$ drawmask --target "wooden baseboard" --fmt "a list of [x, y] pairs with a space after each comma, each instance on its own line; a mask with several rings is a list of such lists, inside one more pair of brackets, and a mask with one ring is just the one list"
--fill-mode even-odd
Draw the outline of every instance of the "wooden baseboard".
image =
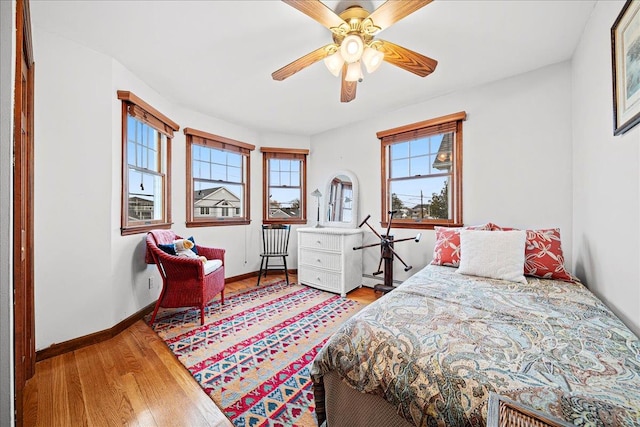
[[132, 325], [137, 321], [153, 311], [156, 302], [155, 301], [117, 324], [111, 328], [80, 337], [71, 340], [56, 344], [41, 350], [36, 351], [36, 362], [82, 348], [86, 346], [102, 342], [112, 338]]
[[[253, 272], [252, 272], [241, 275], [230, 277], [225, 279], [225, 283], [231, 283], [237, 281], [244, 280], [253, 277], [257, 277], [259, 273], [259, 271], [255, 271]], [[289, 269], [287, 270], [288, 274], [298, 275], [297, 274], [297, 269]], [[283, 273], [285, 271], [283, 270], [279, 270]]]
[[[102, 342], [112, 338], [146, 316], [153, 311], [156, 301], [155, 301], [120, 322], [111, 328], [80, 337], [60, 343], [52, 345], [44, 349], [36, 351], [36, 362], [43, 360], [69, 352], [74, 351], [86, 346]], [[225, 283], [229, 283], [253, 277], [257, 277], [259, 272], [255, 271], [250, 273], [231, 277], [225, 279]], [[288, 270], [289, 274], [297, 274], [297, 270]]]

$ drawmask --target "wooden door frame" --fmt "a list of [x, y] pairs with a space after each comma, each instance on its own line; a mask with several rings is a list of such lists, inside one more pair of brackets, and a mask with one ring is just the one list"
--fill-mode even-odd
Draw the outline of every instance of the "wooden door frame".
[[35, 327], [34, 304], [34, 267], [33, 248], [34, 214], [33, 209], [34, 183], [34, 74], [35, 70], [33, 54], [29, 4], [28, 0], [16, 0], [16, 49], [14, 105], [14, 120], [13, 151], [14, 155], [13, 180], [13, 248], [14, 331], [14, 382], [16, 425], [22, 427], [23, 391], [27, 381], [33, 376], [35, 369]]

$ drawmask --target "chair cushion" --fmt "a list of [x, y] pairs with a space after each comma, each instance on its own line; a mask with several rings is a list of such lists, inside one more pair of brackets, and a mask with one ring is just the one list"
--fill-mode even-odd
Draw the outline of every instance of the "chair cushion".
[[207, 275], [213, 272], [222, 266], [222, 261], [218, 259], [213, 259], [215, 260], [207, 260], [205, 264], [204, 265], [204, 271], [205, 275]]

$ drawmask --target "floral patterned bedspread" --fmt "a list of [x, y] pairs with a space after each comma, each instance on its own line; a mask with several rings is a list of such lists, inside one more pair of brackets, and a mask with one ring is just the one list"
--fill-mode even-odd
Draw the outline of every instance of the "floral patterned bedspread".
[[[488, 395], [492, 391], [576, 425], [640, 426], [640, 341], [606, 306], [581, 284], [530, 278], [527, 285], [456, 274], [454, 268], [428, 265], [391, 292], [368, 306], [344, 324], [317, 355], [311, 369], [317, 401], [323, 397], [322, 374], [336, 369], [347, 383], [359, 391], [381, 395], [397, 408], [398, 414], [418, 426], [484, 426], [486, 422]], [[316, 408], [319, 421], [324, 419], [323, 406], [320, 402]]]

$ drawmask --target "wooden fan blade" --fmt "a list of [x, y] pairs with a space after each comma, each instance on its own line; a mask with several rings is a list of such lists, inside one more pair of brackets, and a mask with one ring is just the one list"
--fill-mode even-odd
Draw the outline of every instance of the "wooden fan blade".
[[423, 7], [430, 3], [433, 0], [388, 0], [369, 15], [369, 19], [373, 21], [374, 25], [383, 29], [387, 28], [396, 22]]
[[424, 77], [432, 73], [435, 69], [438, 63], [436, 60], [387, 41], [377, 40], [382, 42], [382, 46], [377, 49], [384, 53], [384, 60], [403, 69], [411, 72], [419, 76]]
[[334, 27], [338, 27], [342, 24], [346, 24], [344, 20], [337, 15], [334, 11], [318, 0], [281, 0], [285, 3], [295, 8], [318, 22], [322, 25], [329, 29]]
[[345, 79], [347, 71], [347, 65], [346, 62], [343, 66], [342, 73], [341, 96], [341, 102], [349, 102], [355, 99], [356, 94], [357, 82], [346, 81]]
[[328, 53], [327, 47], [332, 45], [328, 45], [317, 49], [307, 54], [272, 73], [272, 78], [275, 80], [281, 81], [303, 69], [326, 57]]

